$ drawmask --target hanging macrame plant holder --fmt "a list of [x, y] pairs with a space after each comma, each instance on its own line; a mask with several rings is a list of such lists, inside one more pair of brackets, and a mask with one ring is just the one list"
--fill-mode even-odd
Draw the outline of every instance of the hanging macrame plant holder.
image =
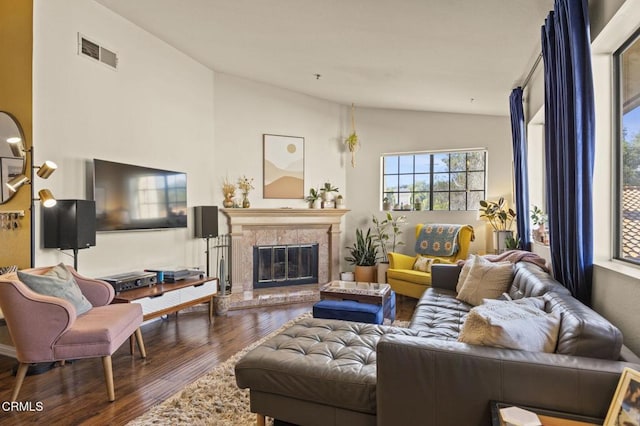
[[355, 125], [354, 109], [354, 105], [352, 102], [351, 115], [351, 123], [352, 131], [350, 135], [345, 139], [345, 143], [347, 146], [351, 154], [351, 163], [352, 167], [356, 167], [355, 154], [359, 149], [360, 145], [358, 135], [356, 134]]

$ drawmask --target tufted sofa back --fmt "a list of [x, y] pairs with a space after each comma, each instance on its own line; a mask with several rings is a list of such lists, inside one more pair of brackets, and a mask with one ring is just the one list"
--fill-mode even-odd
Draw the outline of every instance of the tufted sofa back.
[[569, 290], [563, 286], [557, 281], [535, 264], [528, 262], [518, 262], [514, 264], [514, 276], [512, 285], [509, 290], [509, 294], [512, 299], [520, 299], [524, 297], [536, 297], [541, 296], [551, 291], [559, 293], [570, 294]]
[[544, 295], [546, 312], [561, 313], [561, 320], [556, 353], [568, 355], [614, 360], [619, 359], [623, 341], [622, 334], [619, 329], [597, 313], [567, 293], [559, 293], [552, 291]]

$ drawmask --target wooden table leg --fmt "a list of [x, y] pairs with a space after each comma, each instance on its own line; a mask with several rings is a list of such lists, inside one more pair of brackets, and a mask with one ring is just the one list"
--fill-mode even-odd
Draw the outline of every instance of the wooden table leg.
[[257, 426], [265, 426], [266, 424], [266, 419], [264, 415], [258, 413], [257, 416]]

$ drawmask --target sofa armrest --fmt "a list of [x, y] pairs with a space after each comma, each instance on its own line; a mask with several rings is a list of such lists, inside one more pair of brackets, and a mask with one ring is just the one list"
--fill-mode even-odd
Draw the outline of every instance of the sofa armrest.
[[637, 370], [640, 366], [623, 362], [477, 346], [457, 342], [406, 336], [385, 335], [377, 345], [377, 407], [378, 425], [396, 424], [411, 425], [490, 425], [490, 401], [494, 400], [604, 418], [617, 386], [622, 370], [626, 365]]
[[109, 305], [115, 296], [115, 290], [110, 284], [104, 281], [85, 277], [77, 273], [73, 267], [67, 265], [67, 268], [74, 277], [82, 293], [94, 307]]
[[458, 277], [462, 268], [455, 264], [436, 264], [438, 263], [432, 265], [431, 270], [432, 279], [431, 286], [435, 288], [450, 290], [455, 292], [458, 280]]
[[391, 269], [412, 269], [416, 259], [416, 257], [394, 252], [389, 252], [388, 255], [390, 264], [389, 267]]

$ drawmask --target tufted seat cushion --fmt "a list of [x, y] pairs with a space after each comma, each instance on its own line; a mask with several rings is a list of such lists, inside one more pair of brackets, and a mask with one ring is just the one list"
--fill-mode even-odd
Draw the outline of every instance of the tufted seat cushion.
[[442, 340], [457, 340], [466, 317], [473, 306], [457, 299], [455, 291], [440, 289], [429, 288], [425, 292], [416, 306], [414, 315], [410, 324], [410, 328], [419, 332], [419, 335], [423, 337], [433, 337]]
[[238, 362], [235, 367], [237, 384], [242, 388], [249, 388], [253, 391], [263, 391], [293, 398], [370, 414], [376, 414], [376, 345], [383, 334], [395, 334], [416, 336], [416, 332], [409, 329], [335, 320], [313, 319], [304, 319], [251, 351]]

